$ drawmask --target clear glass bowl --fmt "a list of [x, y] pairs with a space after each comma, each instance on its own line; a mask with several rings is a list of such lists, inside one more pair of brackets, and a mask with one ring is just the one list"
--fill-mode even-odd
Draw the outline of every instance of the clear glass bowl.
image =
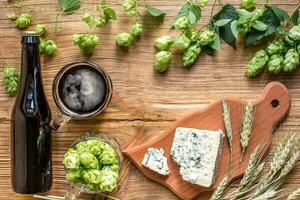
[[[72, 183], [70, 181], [70, 186], [65, 195], [65, 200], [93, 200], [95, 197], [97, 195], [105, 197], [107, 192], [101, 191], [103, 190], [96, 191], [92, 191], [90, 190], [82, 184]], [[117, 140], [110, 136], [104, 133], [89, 133], [85, 135], [76, 140], [70, 147], [71, 148], [72, 148], [77, 144], [83, 141], [94, 139], [102, 140], [104, 142], [108, 144], [115, 150], [118, 155], [119, 159], [119, 174], [120, 176], [122, 162], [123, 158], [120, 146]], [[66, 173], [66, 168], [65, 171]]]

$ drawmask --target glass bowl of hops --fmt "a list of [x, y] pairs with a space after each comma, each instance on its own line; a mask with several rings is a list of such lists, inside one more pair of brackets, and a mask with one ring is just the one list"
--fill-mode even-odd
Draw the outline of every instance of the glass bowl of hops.
[[122, 155], [119, 143], [113, 138], [103, 133], [98, 133], [96, 134], [88, 134], [81, 137], [72, 144], [65, 154], [63, 162], [66, 174], [66, 178], [71, 184], [71, 185], [65, 196], [65, 200], [90, 199], [94, 199], [95, 195], [106, 197], [108, 192], [109, 194], [117, 187], [121, 169], [122, 159]]

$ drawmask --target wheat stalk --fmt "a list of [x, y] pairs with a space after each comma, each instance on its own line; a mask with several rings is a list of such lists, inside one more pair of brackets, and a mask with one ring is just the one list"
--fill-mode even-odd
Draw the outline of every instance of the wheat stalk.
[[253, 175], [256, 170], [256, 166], [258, 161], [258, 158], [260, 154], [260, 151], [258, 147], [256, 147], [254, 151], [251, 155], [249, 159], [248, 164], [243, 177], [240, 183], [240, 185], [237, 192], [237, 196], [239, 196], [239, 193], [241, 193], [248, 189], [247, 187], [253, 178]]
[[287, 197], [287, 200], [296, 200], [299, 196], [300, 198], [300, 188], [299, 188], [295, 190]]
[[297, 152], [291, 156], [290, 157], [291, 152], [295, 149], [295, 145], [297, 141], [297, 139], [295, 139], [295, 134], [293, 134], [289, 139], [285, 139], [278, 147], [274, 154], [273, 158], [270, 165], [270, 169], [266, 176], [265, 177], [260, 183], [252, 196], [252, 197], [256, 197], [262, 194], [267, 191], [271, 188], [276, 189], [280, 187], [283, 181], [282, 179], [287, 176], [290, 171], [292, 170], [300, 156]]
[[224, 124], [225, 126], [227, 139], [230, 147], [230, 151], [232, 155], [232, 129], [231, 125], [230, 110], [230, 106], [224, 101], [222, 101], [223, 115]]
[[252, 128], [254, 117], [254, 105], [250, 102], [248, 102], [245, 108], [245, 111], [243, 119], [242, 128], [240, 135], [240, 139], [242, 150], [241, 159], [240, 157], [240, 162], [242, 162], [244, 154], [248, 145], [250, 139], [251, 131], [252, 133]]
[[219, 184], [217, 188], [215, 190], [210, 199], [211, 200], [220, 200], [223, 194], [226, 190], [228, 186], [230, 179], [229, 180], [228, 176], [225, 176]]
[[265, 200], [273, 198], [277, 193], [277, 191], [273, 190], [269, 190], [262, 194], [253, 198], [250, 199], [253, 200]]

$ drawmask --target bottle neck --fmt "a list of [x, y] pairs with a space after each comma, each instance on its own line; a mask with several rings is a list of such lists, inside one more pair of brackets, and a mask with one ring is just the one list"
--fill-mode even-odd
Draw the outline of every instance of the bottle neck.
[[40, 69], [40, 60], [39, 49], [39, 45], [37, 44], [23, 44], [22, 47], [22, 59], [21, 64], [22, 70], [22, 74], [25, 74], [34, 72], [38, 72]]

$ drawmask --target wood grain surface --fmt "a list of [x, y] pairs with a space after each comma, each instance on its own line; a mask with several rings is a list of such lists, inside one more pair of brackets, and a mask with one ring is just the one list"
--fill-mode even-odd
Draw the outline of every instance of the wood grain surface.
[[[232, 159], [230, 162], [230, 147], [225, 135], [222, 145], [222, 149], [215, 181], [213, 185], [209, 188], [196, 185], [183, 180], [179, 172], [179, 167], [170, 154], [174, 138], [175, 132], [178, 127], [182, 127], [216, 131], [221, 129], [226, 135], [226, 130], [224, 126], [222, 104], [222, 99], [214, 102], [202, 109], [199, 109], [181, 118], [177, 121], [160, 136], [146, 143], [125, 149], [124, 152], [142, 172], [151, 179], [165, 185], [169, 188], [182, 199], [192, 200], [200, 194], [207, 191], [212, 191], [217, 187], [224, 177], [230, 173], [230, 179], [235, 180], [243, 174], [247, 167], [249, 157], [256, 147], [260, 147], [261, 156], [263, 156], [271, 143], [273, 136], [273, 131], [277, 124], [287, 116], [291, 103], [291, 98], [286, 87], [278, 82], [271, 82], [265, 87], [261, 96], [254, 102], [254, 121], [252, 127], [252, 131], [248, 147], [245, 152], [244, 159], [240, 161], [242, 154], [240, 139], [241, 124], [243, 123], [244, 109], [247, 102], [232, 98], [224, 99], [230, 107], [230, 116], [232, 124]], [[163, 176], [143, 166], [142, 162], [147, 151], [151, 147], [164, 149], [164, 154], [168, 161], [168, 165], [170, 170], [170, 175]], [[271, 102], [278, 101], [278, 106], [273, 106]]]
[[[285, 136], [295, 132], [299, 132], [300, 114], [300, 73], [299, 69], [291, 75], [270, 76], [266, 73], [252, 80], [248, 80], [244, 75], [245, 65], [259, 47], [254, 47], [244, 50], [242, 45], [243, 39], [239, 39], [237, 51], [222, 42], [222, 50], [212, 57], [203, 53], [190, 71], [181, 68], [180, 55], [175, 55], [171, 68], [166, 75], [154, 74], [153, 65], [154, 51], [153, 44], [156, 37], [168, 34], [174, 36], [178, 34], [175, 30], [170, 29], [170, 22], [182, 5], [184, 0], [150, 0], [149, 3], [168, 12], [165, 22], [161, 24], [142, 11], [142, 19], [145, 25], [145, 31], [140, 38], [126, 51], [115, 46], [116, 33], [127, 31], [132, 22], [125, 14], [116, 0], [111, 1], [118, 14], [118, 20], [99, 32], [101, 41], [92, 57], [84, 57], [76, 46], [72, 45], [72, 33], [86, 32], [87, 26], [82, 23], [79, 17], [87, 10], [94, 9], [99, 1], [83, 0], [82, 10], [73, 15], [60, 17], [62, 30], [54, 32], [55, 11], [59, 8], [56, 0], [26, 0], [25, 3], [34, 5], [39, 10], [33, 13], [33, 24], [44, 23], [50, 27], [51, 37], [57, 41], [59, 52], [54, 58], [42, 58], [42, 70], [44, 86], [51, 108], [55, 113], [56, 109], [51, 92], [52, 82], [59, 69], [64, 65], [75, 60], [88, 60], [103, 66], [110, 75], [114, 85], [114, 92], [112, 101], [105, 113], [88, 120], [72, 120], [58, 132], [53, 134], [53, 185], [50, 193], [54, 195], [63, 195], [68, 186], [64, 176], [62, 161], [64, 153], [70, 144], [79, 137], [89, 131], [103, 131], [118, 139], [123, 149], [134, 143], [142, 143], [160, 135], [177, 119], [185, 114], [206, 106], [217, 99], [228, 97], [234, 97], [251, 101], [258, 98], [265, 84], [272, 80], [279, 80], [287, 86], [292, 96], [292, 106], [289, 116], [275, 133], [271, 150], [272, 153], [275, 147]], [[178, 199], [172, 192], [165, 187], [152, 181], [139, 172], [135, 166], [125, 160], [120, 185], [115, 195], [118, 199], [127, 200], [150, 200], [157, 199], [161, 200]], [[14, 99], [5, 93], [1, 84], [0, 92], [0, 199], [7, 200], [15, 199], [20, 200], [30, 200], [31, 198], [18, 195], [11, 190], [10, 181], [10, 114]], [[8, 2], [0, 0], [0, 59], [5, 61], [12, 65], [20, 66], [20, 38], [21, 32], [15, 28], [14, 23], [6, 18], [7, 13], [16, 10], [12, 8], [2, 8]], [[300, 169], [298, 165], [287, 180], [287, 188], [300, 187]], [[298, 4], [298, 0], [272, 0], [271, 3], [292, 12]], [[212, 0], [203, 11], [203, 16], [199, 26], [205, 25], [208, 21], [212, 4]], [[229, 2], [238, 6], [239, 0], [224, 0], [224, 3]], [[196, 199], [209, 199], [209, 193], [200, 196]], [[1, 65], [0, 76], [2, 76], [3, 65]]]

